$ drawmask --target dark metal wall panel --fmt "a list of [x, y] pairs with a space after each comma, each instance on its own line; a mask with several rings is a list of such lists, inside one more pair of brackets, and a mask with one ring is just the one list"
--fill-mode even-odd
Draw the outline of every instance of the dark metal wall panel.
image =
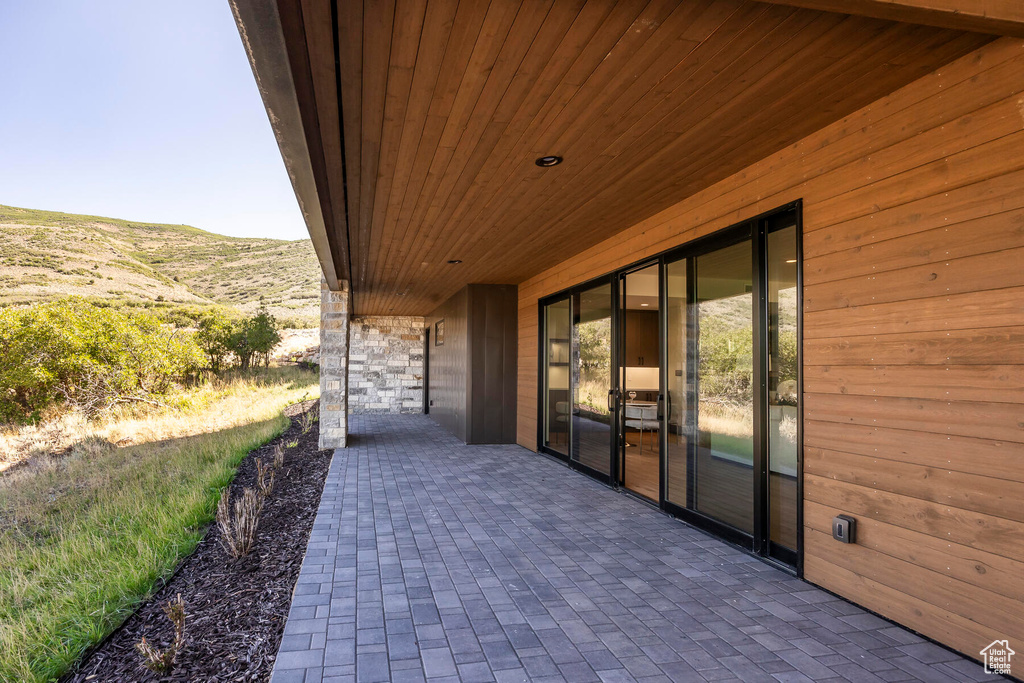
[[[429, 415], [440, 424], [467, 443], [515, 443], [517, 415], [517, 365], [518, 291], [515, 285], [468, 285], [433, 312], [427, 319], [430, 330], [428, 393], [430, 397]], [[436, 346], [435, 324], [442, 318], [446, 322], [443, 346]]]
[[[429, 371], [429, 416], [463, 441], [467, 441], [469, 420], [467, 412], [469, 355], [468, 350], [469, 337], [468, 330], [468, 290], [464, 288], [444, 303], [426, 319], [432, 335], [428, 351]], [[439, 320], [444, 320], [445, 331], [442, 345], [438, 346], [435, 325]]]
[[511, 443], [515, 442], [516, 396], [516, 374], [518, 298], [517, 286], [511, 285], [469, 285], [469, 351], [470, 355], [469, 394], [468, 403], [470, 411], [469, 443]]

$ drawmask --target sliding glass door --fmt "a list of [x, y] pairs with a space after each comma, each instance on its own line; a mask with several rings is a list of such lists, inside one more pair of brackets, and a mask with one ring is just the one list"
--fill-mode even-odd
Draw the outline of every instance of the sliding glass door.
[[661, 387], [660, 282], [660, 264], [656, 262], [624, 273], [620, 276], [619, 315], [620, 338], [619, 371], [620, 401], [618, 483], [632, 492], [657, 503], [661, 499], [661, 421], [659, 416], [663, 409], [663, 396]]
[[592, 475], [636, 493], [678, 516], [764, 555], [797, 566], [800, 544], [801, 453], [799, 374], [799, 210], [794, 206], [738, 225], [548, 299], [542, 307], [541, 445]]
[[664, 261], [667, 407], [664, 417], [665, 507], [696, 523], [766, 555], [796, 565], [799, 525], [798, 291], [797, 212], [792, 210], [738, 226], [680, 251]]
[[543, 428], [542, 445], [553, 452], [568, 457], [570, 442], [570, 427], [572, 398], [570, 392], [571, 331], [572, 325], [571, 298], [565, 297], [544, 306], [543, 319], [545, 334], [543, 349], [543, 393], [542, 420]]
[[668, 263], [665, 268], [666, 308], [665, 312], [667, 337], [666, 342], [666, 408], [664, 417], [665, 449], [665, 501], [680, 508], [690, 508], [691, 492], [694, 476], [690, 450], [694, 439], [693, 428], [695, 423], [692, 412], [695, 370], [691, 366], [692, 355], [690, 349], [695, 327], [691, 319], [690, 288], [692, 261], [686, 258]]
[[767, 380], [765, 390], [767, 409], [767, 427], [768, 487], [766, 493], [768, 521], [767, 541], [769, 554], [794, 563], [798, 548], [799, 468], [800, 462], [799, 437], [798, 352], [798, 247], [795, 221], [781, 217], [771, 225], [766, 237], [766, 265], [767, 333], [765, 337], [767, 356]]
[[611, 455], [615, 428], [615, 409], [612, 359], [613, 355], [612, 285], [606, 282], [573, 294], [572, 356], [572, 450], [570, 456], [573, 461], [603, 475], [610, 475]]
[[693, 305], [696, 333], [696, 354], [695, 495], [693, 509], [748, 534], [753, 535], [754, 425], [753, 347], [752, 343], [753, 287], [751, 242], [749, 238], [732, 245], [695, 257], [695, 277], [696, 299]]
[[610, 482], [613, 446], [615, 442], [617, 406], [613, 357], [615, 345], [612, 284], [609, 277], [600, 282], [575, 289], [546, 301], [541, 308], [542, 335], [541, 362], [541, 407], [540, 444], [546, 452], [567, 459], [575, 466]]

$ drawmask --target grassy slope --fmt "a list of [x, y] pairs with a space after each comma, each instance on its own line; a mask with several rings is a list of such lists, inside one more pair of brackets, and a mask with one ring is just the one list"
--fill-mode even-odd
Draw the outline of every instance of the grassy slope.
[[310, 324], [319, 321], [319, 268], [310, 240], [290, 241], [226, 237], [187, 226], [144, 223], [97, 217], [0, 206], [0, 305], [23, 304], [72, 294], [124, 303], [151, 303], [158, 300], [181, 304], [223, 304], [250, 312], [264, 296], [272, 313], [284, 320], [298, 318]]
[[[191, 408], [153, 413], [132, 430], [144, 442], [121, 448], [82, 449], [70, 457], [12, 472], [0, 479], [0, 641], [0, 681], [48, 681], [58, 676], [90, 646], [97, 643], [122, 621], [162, 575], [167, 577], [181, 558], [191, 552], [212, 518], [220, 488], [228, 484], [244, 454], [281, 432], [288, 422], [281, 413], [284, 406], [318, 394], [317, 374], [292, 368], [272, 368], [263, 380], [237, 380], [216, 388], [205, 387], [194, 391]], [[211, 421], [229, 414], [232, 420], [209, 431]], [[160, 437], [149, 441], [146, 434]]]

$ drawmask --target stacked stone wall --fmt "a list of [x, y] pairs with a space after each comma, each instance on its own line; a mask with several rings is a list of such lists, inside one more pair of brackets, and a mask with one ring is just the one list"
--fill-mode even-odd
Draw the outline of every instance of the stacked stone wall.
[[348, 383], [349, 387], [349, 409], [352, 414], [419, 413], [423, 412], [424, 348], [424, 319], [419, 317], [391, 316], [362, 316], [350, 318]]

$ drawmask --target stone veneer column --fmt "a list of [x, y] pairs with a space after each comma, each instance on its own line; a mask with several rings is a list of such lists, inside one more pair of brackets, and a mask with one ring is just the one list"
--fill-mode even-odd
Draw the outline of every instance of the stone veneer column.
[[341, 448], [347, 446], [348, 382], [349, 328], [350, 291], [348, 282], [342, 282], [340, 291], [330, 291], [323, 278], [321, 284], [320, 395], [320, 422], [319, 445], [320, 449]]

